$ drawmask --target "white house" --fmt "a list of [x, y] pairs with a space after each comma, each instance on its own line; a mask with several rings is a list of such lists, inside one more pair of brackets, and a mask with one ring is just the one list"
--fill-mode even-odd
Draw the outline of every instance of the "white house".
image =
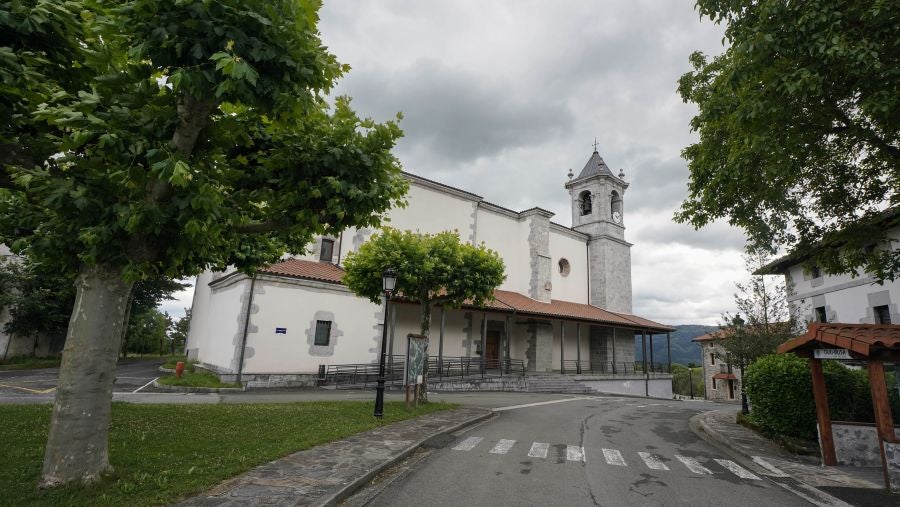
[[[805, 313], [800, 319], [811, 322], [824, 322], [884, 324], [900, 323], [900, 281], [886, 281], [879, 283], [868, 273], [858, 271], [856, 278], [849, 275], [830, 275], [815, 266], [808, 266], [806, 258], [790, 254], [772, 262], [758, 270], [756, 274], [784, 274], [789, 290], [788, 301], [792, 308], [798, 308]], [[887, 235], [889, 239], [885, 244], [873, 244], [869, 248], [896, 250], [900, 245], [900, 226], [890, 226]], [[885, 223], [895, 222], [900, 213], [900, 208], [886, 211], [882, 217]]]
[[[536, 207], [519, 212], [488, 202], [479, 195], [409, 173], [408, 207], [388, 212], [390, 227], [432, 233], [455, 229], [464, 241], [485, 245], [498, 252], [506, 265], [506, 279], [487, 308], [436, 309], [429, 348], [431, 356], [520, 360], [533, 372], [585, 369], [634, 373], [635, 339], [667, 333], [672, 328], [632, 314], [630, 244], [625, 239], [624, 195], [628, 185], [623, 174], [614, 175], [595, 150], [579, 175], [564, 184], [571, 197], [573, 228], [552, 222], [553, 213]], [[341, 261], [375, 231], [367, 229], [347, 229], [336, 237], [318, 237], [307, 256], [286, 259], [250, 277], [238, 272], [204, 273], [197, 278], [187, 350], [188, 356], [221, 373], [238, 373], [252, 385], [275, 385], [316, 373], [321, 365], [376, 363], [380, 348], [384, 307], [354, 295], [342, 283]], [[389, 318], [389, 353], [405, 355], [406, 335], [418, 332], [418, 305], [392, 302]]]

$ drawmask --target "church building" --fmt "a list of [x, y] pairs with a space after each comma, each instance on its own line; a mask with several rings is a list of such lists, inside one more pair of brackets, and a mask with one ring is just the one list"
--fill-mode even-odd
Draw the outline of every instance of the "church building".
[[[623, 173], [614, 174], [595, 150], [577, 177], [572, 172], [564, 186], [571, 198], [572, 228], [553, 222], [553, 213], [537, 207], [518, 212], [487, 201], [473, 193], [405, 172], [409, 182], [408, 207], [387, 212], [391, 228], [424, 232], [457, 231], [463, 241], [485, 245], [500, 254], [506, 266], [506, 279], [485, 308], [434, 309], [429, 352], [431, 356], [521, 361], [528, 373], [571, 371], [635, 373], [635, 343], [654, 334], [665, 334], [673, 328], [632, 314], [632, 298], [630, 245], [625, 238], [625, 193], [628, 186]], [[251, 277], [238, 272], [204, 273], [197, 277], [187, 349], [188, 357], [221, 374], [238, 374], [250, 386], [298, 385], [319, 371], [320, 366], [378, 363], [385, 307], [353, 294], [342, 283], [341, 261], [377, 231], [369, 229], [349, 229], [334, 237], [317, 237], [307, 256], [289, 257]], [[392, 301], [388, 309], [389, 354], [405, 355], [407, 334], [419, 332], [419, 305]]]

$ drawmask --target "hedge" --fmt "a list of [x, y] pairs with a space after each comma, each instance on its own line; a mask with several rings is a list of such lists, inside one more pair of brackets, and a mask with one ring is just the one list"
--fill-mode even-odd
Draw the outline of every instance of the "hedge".
[[[807, 360], [791, 354], [776, 354], [762, 357], [747, 368], [745, 376], [745, 389], [752, 408], [752, 419], [765, 431], [776, 434], [812, 440], [816, 440], [816, 419], [810, 372]], [[823, 367], [831, 417], [835, 421], [874, 422], [867, 370], [850, 370], [836, 361], [823, 361]], [[900, 400], [893, 386], [893, 375], [888, 373], [887, 377], [894, 421], [900, 420]]]

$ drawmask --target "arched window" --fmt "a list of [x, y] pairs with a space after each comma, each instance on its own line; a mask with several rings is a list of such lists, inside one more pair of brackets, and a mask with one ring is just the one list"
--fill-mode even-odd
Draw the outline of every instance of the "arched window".
[[579, 198], [581, 209], [581, 216], [592, 214], [592, 199], [590, 191], [585, 191], [580, 194]]
[[559, 269], [561, 276], [565, 277], [569, 275], [570, 271], [570, 264], [568, 260], [564, 258], [561, 258], [558, 263]]
[[622, 213], [622, 199], [617, 191], [613, 190], [610, 196], [610, 216], [617, 222], [621, 221]]

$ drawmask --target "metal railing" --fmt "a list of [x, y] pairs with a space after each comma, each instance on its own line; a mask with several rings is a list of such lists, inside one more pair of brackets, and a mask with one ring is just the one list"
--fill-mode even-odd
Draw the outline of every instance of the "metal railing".
[[[515, 359], [487, 360], [477, 357], [444, 357], [439, 361], [437, 357], [429, 356], [427, 368], [428, 380], [438, 381], [459, 378], [485, 378], [526, 375], [524, 361]], [[331, 385], [339, 387], [373, 387], [377, 385], [379, 370], [378, 364], [342, 364], [338, 365], [320, 365], [318, 385]], [[405, 356], [388, 356], [385, 366], [385, 382], [390, 385], [403, 385], [405, 372]]]
[[[587, 360], [563, 360], [564, 374], [626, 374], [645, 373], [644, 367], [644, 363], [640, 361], [632, 362], [619, 361], [615, 362], [594, 362]], [[647, 362], [647, 372], [652, 373], [670, 373], [668, 363], [651, 363]]]

